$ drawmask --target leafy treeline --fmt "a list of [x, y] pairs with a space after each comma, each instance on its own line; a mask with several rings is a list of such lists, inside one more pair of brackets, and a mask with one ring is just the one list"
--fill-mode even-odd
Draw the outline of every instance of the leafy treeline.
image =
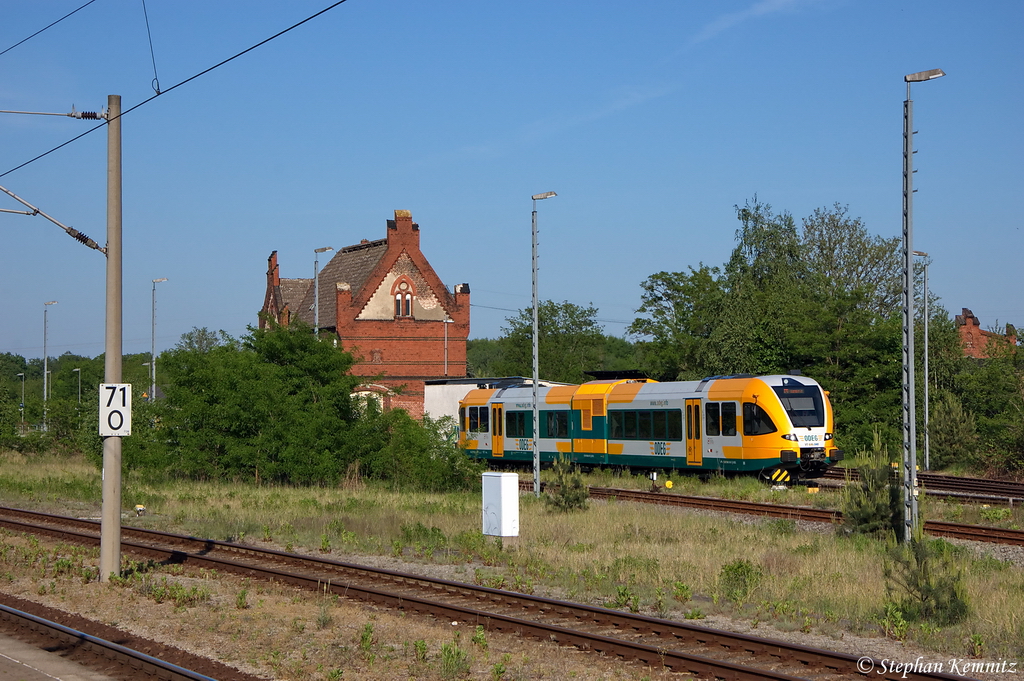
[[[382, 413], [376, 402], [352, 395], [362, 379], [350, 375], [353, 357], [331, 343], [316, 341], [310, 329], [299, 324], [286, 328], [254, 330], [240, 341], [199, 328], [185, 335], [176, 348], [158, 357], [158, 378], [164, 397], [153, 402], [141, 399], [142, 390], [135, 389], [132, 435], [123, 439], [124, 468], [195, 479], [234, 479], [280, 483], [329, 484], [363, 476], [410, 488], [434, 490], [458, 489], [477, 478], [476, 467], [457, 451], [447, 435], [452, 424], [431, 420], [417, 421], [400, 409]], [[25, 439], [15, 437], [9, 400], [4, 395], [3, 444], [36, 451], [53, 446], [82, 448], [99, 462], [100, 442], [96, 432], [96, 387], [100, 378], [91, 374], [82, 388], [92, 397], [90, 406], [83, 405], [80, 427], [71, 433], [57, 432], [51, 417], [48, 432]], [[135, 385], [149, 385], [144, 372], [133, 379]], [[68, 397], [50, 399], [50, 413]]]
[[[731, 258], [721, 266], [698, 265], [683, 271], [654, 273], [642, 282], [638, 316], [626, 331], [634, 343], [602, 334], [596, 308], [546, 302], [540, 306], [539, 363], [542, 378], [568, 382], [584, 381], [583, 370], [635, 368], [659, 380], [686, 380], [738, 373], [769, 374], [798, 369], [825, 385], [836, 410], [839, 444], [849, 450], [871, 450], [876, 429], [885, 444], [897, 450], [901, 442], [901, 310], [902, 268], [901, 239], [874, 236], [841, 205], [819, 209], [799, 223], [787, 212], [778, 213], [756, 197], [735, 209], [740, 224]], [[993, 358], [979, 362], [965, 357], [952, 319], [933, 296], [929, 302], [930, 430], [933, 469], [951, 465], [1024, 471], [1024, 356], [1012, 348], [995, 349]], [[525, 309], [510, 320], [499, 339], [470, 342], [469, 363], [474, 376], [531, 375], [531, 311]], [[923, 316], [919, 289], [917, 337], [918, 433], [923, 440]]]

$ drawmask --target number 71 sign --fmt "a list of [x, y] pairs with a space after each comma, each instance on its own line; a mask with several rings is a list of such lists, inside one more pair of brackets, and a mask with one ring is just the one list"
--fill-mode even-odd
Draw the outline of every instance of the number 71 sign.
[[99, 384], [99, 435], [104, 437], [113, 436], [122, 437], [131, 435], [132, 391], [132, 384]]

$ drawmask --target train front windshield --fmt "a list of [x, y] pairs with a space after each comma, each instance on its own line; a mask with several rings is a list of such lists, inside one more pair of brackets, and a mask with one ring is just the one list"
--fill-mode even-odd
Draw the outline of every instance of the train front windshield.
[[783, 378], [783, 386], [773, 386], [794, 427], [823, 427], [825, 423], [825, 410], [820, 387], [815, 384], [805, 385], [793, 378]]

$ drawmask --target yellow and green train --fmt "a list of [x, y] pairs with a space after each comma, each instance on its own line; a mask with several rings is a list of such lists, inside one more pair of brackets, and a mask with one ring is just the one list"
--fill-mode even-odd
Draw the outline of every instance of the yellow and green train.
[[[844, 456], [834, 443], [834, 418], [828, 394], [811, 378], [797, 374], [764, 376], [739, 375], [710, 377], [699, 381], [658, 382], [647, 379], [596, 380], [579, 385], [537, 387], [540, 462], [549, 463], [562, 453], [583, 467], [620, 467], [643, 471], [672, 470], [702, 473], [753, 473], [772, 481], [787, 482], [820, 476]], [[470, 457], [496, 464], [533, 464], [533, 387], [519, 384], [515, 386], [473, 389], [459, 403], [459, 444]]]

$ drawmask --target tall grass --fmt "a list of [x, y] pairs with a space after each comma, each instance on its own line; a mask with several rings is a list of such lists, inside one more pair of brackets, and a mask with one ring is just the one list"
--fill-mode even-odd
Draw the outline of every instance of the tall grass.
[[[520, 537], [505, 542], [482, 536], [480, 492], [442, 494], [397, 492], [372, 484], [337, 487], [289, 487], [188, 481], [151, 482], [128, 476], [124, 484], [123, 507], [145, 504], [147, 514], [124, 522], [213, 538], [275, 545], [317, 553], [326, 543], [335, 553], [401, 555], [413, 559], [463, 563], [468, 579], [525, 592], [548, 586], [570, 598], [602, 604], [611, 603], [679, 619], [690, 612], [722, 613], [783, 626], [837, 633], [839, 628], [878, 633], [886, 607], [883, 571], [886, 543], [871, 538], [799, 531], [791, 521], [731, 517], [615, 501], [592, 501], [587, 511], [567, 515], [549, 512], [542, 501], [529, 494], [519, 497]], [[987, 655], [1024, 656], [1024, 569], [949, 545], [953, 561], [966, 575], [966, 594], [972, 613], [965, 622], [942, 629], [911, 625], [906, 635], [947, 654], [969, 654], [967, 641], [983, 639]], [[57, 498], [98, 504], [96, 471], [79, 461], [0, 455], [0, 486], [8, 503]], [[672, 492], [703, 489], [699, 481], [681, 477]], [[740, 591], [733, 586], [738, 567], [752, 577]], [[736, 482], [733, 495], [757, 491], [749, 481]]]

